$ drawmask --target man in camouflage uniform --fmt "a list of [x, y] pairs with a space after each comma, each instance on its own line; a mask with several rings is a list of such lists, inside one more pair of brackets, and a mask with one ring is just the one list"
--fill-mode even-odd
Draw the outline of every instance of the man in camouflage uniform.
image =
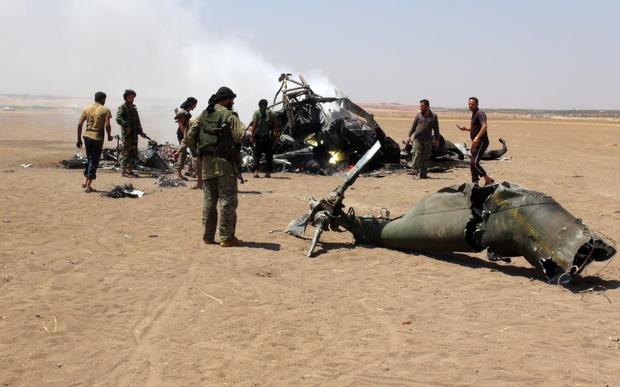
[[142, 129], [137, 109], [133, 103], [136, 96], [136, 92], [128, 88], [123, 95], [125, 102], [118, 108], [116, 118], [117, 123], [121, 126], [121, 131], [123, 143], [122, 156], [121, 160], [122, 172], [122, 177], [140, 177], [131, 171], [138, 155], [138, 134], [144, 138], [147, 136]]
[[[210, 148], [215, 149], [223, 140], [220, 135], [213, 134], [212, 129], [218, 127], [218, 124], [227, 124], [231, 131], [234, 142], [240, 143], [245, 133], [245, 126], [239, 119], [237, 114], [232, 109], [236, 95], [228, 87], [221, 87], [210, 99], [207, 107], [190, 127], [187, 137], [187, 144], [194, 156], [202, 156], [202, 169], [204, 200], [203, 215], [203, 240], [205, 244], [214, 244], [215, 235], [218, 219], [217, 202], [220, 202], [220, 211], [219, 232], [221, 241], [219, 246], [226, 247], [238, 246], [244, 243], [235, 236], [237, 218], [236, 211], [238, 204], [238, 190], [234, 167], [227, 154], [223, 154], [219, 156], [214, 155], [212, 150], [204, 150], [204, 138], [209, 138], [211, 143]], [[205, 137], [205, 133], [210, 133]]]

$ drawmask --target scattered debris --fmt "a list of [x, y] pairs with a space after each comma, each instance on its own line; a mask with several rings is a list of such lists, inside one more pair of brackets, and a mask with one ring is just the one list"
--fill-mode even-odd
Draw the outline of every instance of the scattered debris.
[[3, 219], [3, 222], [6, 223], [11, 223], [11, 220], [7, 219]]
[[160, 187], [168, 188], [175, 187], [186, 187], [186, 183], [183, 180], [176, 178], [164, 175], [160, 175], [156, 183], [155, 184]]
[[403, 250], [425, 251], [476, 252], [487, 250], [487, 259], [494, 261], [505, 258], [522, 256], [548, 279], [548, 283], [566, 285], [589, 264], [594, 261], [607, 261], [617, 253], [612, 241], [598, 235], [549, 196], [508, 182], [496, 183], [481, 188], [473, 183], [463, 183], [444, 188], [422, 200], [406, 214], [394, 219], [369, 215], [358, 217], [352, 208], [345, 212], [343, 203], [345, 190], [353, 184], [360, 171], [377, 150], [373, 147], [347, 175], [344, 182], [326, 197], [318, 201], [310, 197], [310, 212], [288, 224], [287, 231], [296, 236], [302, 235], [308, 225], [313, 225], [315, 229], [308, 256], [312, 254], [323, 231], [344, 229], [352, 233], [357, 243]]
[[[147, 148], [139, 148], [138, 155], [133, 170], [140, 173], [158, 176], [162, 174], [169, 173], [175, 170], [173, 153], [179, 148], [167, 142], [164, 144], [159, 144], [155, 141], [149, 139]], [[114, 136], [117, 140], [117, 147], [111, 148], [103, 148], [102, 155], [99, 165], [99, 169], [120, 170], [120, 155], [122, 148], [118, 136]], [[87, 161], [79, 152], [69, 159], [61, 160], [60, 162], [66, 169], [83, 169]]]
[[127, 239], [132, 239], [134, 238], [126, 234], [123, 236]]
[[32, 164], [21, 164], [22, 167], [27, 168], [33, 167], [32, 166]]
[[5, 173], [13, 173], [16, 171], [12, 170], [8, 169], [10, 170], [4, 170]]
[[150, 237], [148, 238], [155, 238], [159, 236], [158, 234], [153, 234], [148, 236]]
[[141, 198], [145, 192], [135, 190], [132, 184], [129, 183], [122, 186], [118, 185], [111, 190], [107, 192], [101, 194], [102, 197], [117, 198], [122, 198], [126, 197], [135, 198]]

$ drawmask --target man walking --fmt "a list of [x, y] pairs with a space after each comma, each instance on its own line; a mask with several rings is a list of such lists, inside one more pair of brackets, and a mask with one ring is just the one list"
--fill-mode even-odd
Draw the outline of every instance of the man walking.
[[481, 159], [489, 145], [489, 139], [487, 133], [487, 118], [485, 113], [478, 108], [478, 99], [475, 97], [471, 97], [468, 101], [468, 105], [469, 109], [472, 113], [470, 128], [464, 127], [460, 127], [458, 128], [464, 131], [470, 131], [470, 137], [472, 141], [470, 167], [472, 179], [473, 183], [477, 184], [481, 176], [485, 181], [485, 186], [495, 182], [492, 178], [488, 176], [485, 170], [481, 167], [480, 162]]
[[[412, 156], [413, 158], [413, 179], [425, 179], [429, 178], [427, 172], [433, 144], [439, 147], [439, 127], [437, 115], [430, 110], [430, 102], [426, 99], [420, 100], [420, 113], [417, 114], [407, 137], [406, 142], [411, 143], [413, 134]], [[433, 132], [435, 141], [433, 143]]]
[[136, 92], [130, 89], [126, 89], [123, 95], [125, 102], [118, 108], [116, 118], [117, 123], [121, 126], [123, 144], [121, 164], [123, 177], [141, 177], [137, 174], [132, 172], [133, 166], [138, 155], [138, 134], [144, 138], [147, 136], [142, 129], [137, 109], [133, 103], [136, 96]]
[[255, 145], [254, 154], [254, 165], [253, 163], [254, 178], [259, 178], [258, 171], [262, 154], [264, 153], [266, 158], [266, 170], [265, 177], [270, 179], [272, 170], [274, 139], [278, 139], [278, 130], [276, 116], [275, 112], [267, 108], [268, 104], [267, 100], [263, 99], [258, 102], [259, 110], [255, 111], [253, 115], [253, 120], [251, 124], [251, 143]]
[[190, 127], [187, 137], [187, 144], [193, 155], [202, 157], [202, 169], [204, 200], [203, 213], [203, 240], [205, 244], [214, 244], [218, 218], [217, 204], [219, 199], [220, 210], [219, 231], [221, 241], [219, 246], [224, 247], [240, 246], [244, 243], [235, 236], [237, 217], [236, 211], [238, 204], [238, 189], [234, 166], [229, 155], [225, 153], [217, 155], [213, 153], [224, 140], [221, 131], [213, 131], [217, 128], [221, 128], [225, 123], [230, 129], [234, 143], [240, 143], [245, 133], [245, 127], [232, 108], [236, 94], [227, 87], [221, 87], [217, 92], [211, 96], [208, 106], [194, 122]]
[[86, 152], [87, 160], [84, 171], [85, 181], [83, 187], [87, 193], [95, 191], [91, 186], [92, 181], [96, 179], [96, 171], [98, 167], [104, 142], [104, 125], [107, 132], [108, 141], [112, 141], [110, 120], [111, 116], [110, 110], [104, 106], [106, 101], [106, 94], [98, 91], [95, 95], [95, 103], [84, 108], [80, 117], [77, 129], [77, 140], [76, 147], [82, 148], [82, 131], [84, 121], [87, 121], [87, 128], [83, 138]]

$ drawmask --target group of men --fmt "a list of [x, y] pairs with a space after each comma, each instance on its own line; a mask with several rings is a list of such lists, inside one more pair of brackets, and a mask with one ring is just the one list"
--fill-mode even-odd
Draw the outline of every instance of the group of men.
[[[178, 128], [177, 135], [180, 142], [176, 167], [178, 177], [182, 177], [181, 173], [186, 161], [188, 147], [198, 162], [196, 168], [198, 180], [197, 187], [202, 188], [204, 194], [203, 217], [203, 240], [206, 245], [216, 244], [215, 235], [218, 228], [218, 211], [217, 206], [219, 201], [219, 223], [220, 247], [240, 246], [244, 242], [235, 236], [237, 219], [238, 195], [237, 175], [231, 152], [218, 152], [224, 139], [223, 126], [227, 127], [234, 143], [240, 144], [245, 134], [245, 126], [233, 109], [236, 94], [229, 87], [221, 87], [209, 100], [207, 108], [192, 121], [190, 112], [196, 108], [197, 100], [191, 96], [175, 111]], [[84, 109], [79, 119], [77, 148], [85, 145], [87, 160], [84, 171], [85, 180], [83, 187], [88, 192], [93, 192], [92, 181], [96, 179], [96, 172], [101, 155], [104, 141], [104, 129], [107, 134], [108, 141], [112, 141], [110, 120], [111, 116], [110, 110], [105, 106], [106, 94], [98, 91], [95, 95], [95, 103]], [[414, 178], [428, 179], [427, 171], [433, 145], [438, 147], [440, 134], [437, 115], [431, 111], [429, 101], [424, 99], [420, 101], [420, 112], [416, 116], [407, 138], [407, 142], [414, 142], [412, 147]], [[136, 92], [128, 88], [123, 95], [125, 101], [117, 110], [116, 121], [120, 125], [123, 143], [122, 156], [122, 176], [130, 178], [140, 177], [131, 170], [138, 153], [138, 135], [145, 137], [134, 101]], [[264, 99], [259, 102], [259, 109], [254, 113], [250, 129], [250, 140], [255, 146], [253, 174], [257, 179], [262, 153], [266, 158], [266, 177], [271, 177], [273, 153], [273, 145], [279, 136], [275, 112], [267, 109], [268, 103]], [[478, 98], [472, 97], [467, 102], [472, 115], [470, 127], [458, 127], [462, 130], [470, 131], [472, 142], [471, 174], [473, 183], [477, 183], [482, 176], [487, 185], [494, 182], [479, 164], [482, 156], [489, 145], [486, 116], [478, 107]], [[82, 127], [87, 120], [87, 128], [82, 140]]]
[[[102, 153], [104, 141], [104, 126], [107, 133], [108, 141], [112, 141], [110, 118], [112, 113], [105, 105], [107, 95], [103, 92], [96, 92], [95, 97], [95, 103], [85, 108], [80, 117], [77, 129], [77, 140], [76, 147], [81, 148], [84, 144], [87, 156], [87, 160], [84, 171], [85, 181], [82, 186], [86, 192], [93, 192], [92, 181], [96, 179], [96, 173]], [[134, 103], [136, 92], [128, 88], [123, 95], [125, 102], [117, 108], [116, 122], [121, 126], [121, 132], [123, 143], [121, 158], [122, 176], [131, 178], [140, 176], [132, 171], [138, 153], [138, 136], [146, 137], [141, 125], [137, 109]], [[83, 125], [86, 120], [87, 128], [83, 136], [84, 142], [82, 142], [82, 135]]]
[[[426, 99], [420, 100], [420, 112], [416, 115], [406, 141], [408, 143], [412, 143], [412, 155], [413, 179], [427, 179], [428, 167], [433, 147], [439, 147], [440, 139], [438, 118], [436, 114], [430, 110], [430, 102]], [[475, 96], [468, 99], [468, 108], [472, 113], [470, 127], [458, 126], [459, 130], [469, 131], [472, 142], [470, 166], [472, 182], [478, 185], [480, 178], [484, 178], [485, 185], [495, 182], [486, 172], [479, 163], [482, 158], [489, 145], [489, 140], [487, 132], [488, 127], [486, 114], [478, 108], [479, 101]]]

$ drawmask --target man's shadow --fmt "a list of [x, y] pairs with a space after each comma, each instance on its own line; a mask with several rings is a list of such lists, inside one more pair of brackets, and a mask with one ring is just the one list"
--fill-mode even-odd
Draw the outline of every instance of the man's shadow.
[[243, 247], [253, 248], [258, 249], [263, 249], [273, 251], [280, 251], [281, 249], [281, 245], [277, 243], [259, 242], [252, 242], [244, 241]]

